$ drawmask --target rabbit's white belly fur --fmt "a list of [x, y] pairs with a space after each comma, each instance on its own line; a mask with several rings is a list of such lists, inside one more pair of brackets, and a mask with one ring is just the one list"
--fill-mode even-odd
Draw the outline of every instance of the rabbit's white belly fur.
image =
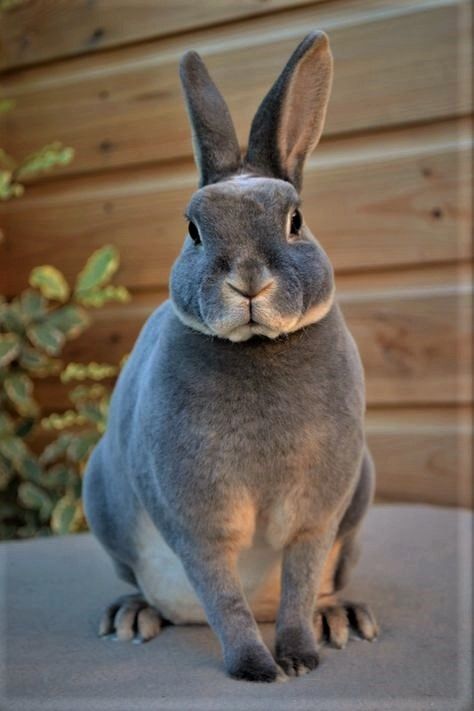
[[[135, 539], [138, 558], [134, 568], [134, 572], [141, 589], [148, 602], [157, 608], [161, 614], [175, 624], [200, 623], [207, 623], [204, 610], [189, 581], [180, 560], [169, 547], [147, 514], [143, 514], [137, 526]], [[258, 622], [275, 621], [280, 593], [281, 552], [276, 550], [265, 540], [264, 531], [256, 530], [252, 547], [244, 551], [239, 560], [239, 571], [245, 595]]]

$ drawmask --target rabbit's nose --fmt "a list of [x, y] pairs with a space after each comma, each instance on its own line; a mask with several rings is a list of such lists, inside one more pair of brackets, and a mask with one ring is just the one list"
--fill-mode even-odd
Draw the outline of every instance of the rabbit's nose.
[[227, 285], [233, 290], [245, 298], [252, 299], [266, 291], [273, 285], [274, 279], [270, 278], [255, 284], [249, 285], [245, 285], [240, 281], [234, 281], [230, 279], [226, 280]]

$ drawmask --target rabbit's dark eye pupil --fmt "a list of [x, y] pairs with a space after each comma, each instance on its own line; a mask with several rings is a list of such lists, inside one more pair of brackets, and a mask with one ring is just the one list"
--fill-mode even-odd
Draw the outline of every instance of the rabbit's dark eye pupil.
[[197, 245], [201, 243], [201, 240], [198, 228], [196, 226], [193, 222], [189, 222], [188, 229], [189, 234], [194, 243]]
[[302, 218], [301, 214], [299, 210], [295, 210], [292, 216], [291, 221], [291, 225], [290, 230], [291, 234], [293, 234], [297, 235], [299, 232], [301, 228], [302, 224]]

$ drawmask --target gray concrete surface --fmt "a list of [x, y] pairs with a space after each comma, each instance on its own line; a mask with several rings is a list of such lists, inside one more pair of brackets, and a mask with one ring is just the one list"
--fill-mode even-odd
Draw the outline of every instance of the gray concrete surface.
[[[383, 631], [375, 643], [352, 640], [345, 650], [323, 649], [321, 666], [310, 675], [281, 684], [258, 685], [230, 680], [224, 674], [217, 641], [207, 626], [166, 627], [158, 638], [143, 646], [97, 639], [97, 624], [102, 607], [128, 588], [115, 578], [109, 559], [89, 534], [0, 545], [1, 602], [0, 708], [5, 711], [125, 711], [159, 710], [252, 711], [308, 710], [323, 711], [410, 711], [471, 709], [469, 683], [471, 663], [470, 574], [469, 560], [471, 515], [465, 512], [418, 506], [379, 506], [372, 509], [365, 525], [363, 555], [346, 596], [372, 603]], [[272, 624], [261, 627], [267, 643], [272, 645], [274, 632]]]

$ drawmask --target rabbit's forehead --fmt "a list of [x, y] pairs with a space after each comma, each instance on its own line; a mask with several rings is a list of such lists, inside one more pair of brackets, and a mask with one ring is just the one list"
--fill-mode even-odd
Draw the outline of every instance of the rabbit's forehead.
[[276, 212], [284, 212], [299, 203], [299, 197], [294, 187], [289, 183], [282, 180], [250, 175], [240, 175], [203, 187], [194, 194], [188, 207], [188, 213], [200, 214], [226, 212], [230, 209], [251, 209], [256, 212], [266, 213], [270, 209]]

